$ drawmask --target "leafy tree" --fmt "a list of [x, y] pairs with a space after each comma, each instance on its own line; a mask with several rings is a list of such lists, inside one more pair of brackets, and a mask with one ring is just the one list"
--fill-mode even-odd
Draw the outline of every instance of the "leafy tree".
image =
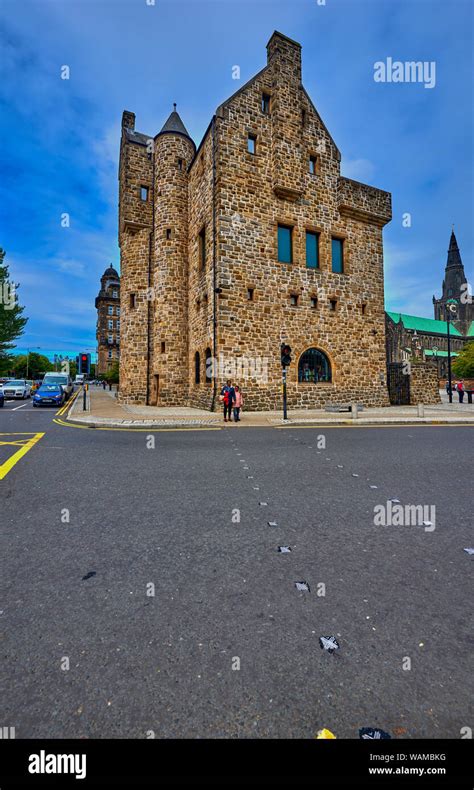
[[22, 316], [25, 307], [19, 306], [17, 293], [18, 285], [12, 282], [9, 277], [8, 265], [4, 263], [5, 256], [5, 252], [0, 246], [0, 360], [4, 361], [7, 356], [9, 351], [14, 347], [14, 341], [22, 335], [28, 319]]
[[460, 378], [467, 378], [469, 379], [474, 378], [474, 342], [472, 341], [466, 344], [453, 363], [452, 366], [453, 373]]
[[54, 370], [54, 366], [46, 356], [31, 351], [28, 356], [28, 361], [26, 354], [19, 355], [12, 358], [13, 362], [11, 366], [11, 371], [16, 377], [32, 379], [38, 378], [40, 374]]
[[101, 378], [109, 383], [119, 383], [119, 362], [115, 360], [112, 364], [104, 374], [102, 374]]

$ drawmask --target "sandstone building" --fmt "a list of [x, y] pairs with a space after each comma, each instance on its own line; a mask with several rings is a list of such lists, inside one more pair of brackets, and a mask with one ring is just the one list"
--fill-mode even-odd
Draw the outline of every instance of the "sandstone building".
[[[288, 371], [288, 405], [322, 407], [326, 402], [356, 400], [367, 405], [388, 405], [386, 381], [384, 293], [382, 228], [391, 218], [391, 194], [341, 176], [339, 151], [301, 82], [301, 45], [275, 31], [267, 46], [267, 65], [217, 109], [197, 149], [175, 109], [155, 137], [135, 131], [135, 114], [123, 112], [119, 175], [119, 239], [121, 254], [121, 347], [120, 398], [125, 403], [214, 407], [226, 369], [243, 389], [248, 409], [270, 409], [281, 404], [280, 343], [291, 344], [293, 361]], [[215, 376], [208, 366], [211, 358], [224, 364]], [[247, 360], [246, 377], [232, 369]]]
[[119, 360], [120, 352], [120, 278], [116, 270], [110, 265], [105, 271], [101, 278], [101, 285], [99, 293], [95, 300], [95, 306], [97, 310], [96, 338], [97, 342], [97, 356], [96, 375], [99, 376], [105, 373], [114, 362]]

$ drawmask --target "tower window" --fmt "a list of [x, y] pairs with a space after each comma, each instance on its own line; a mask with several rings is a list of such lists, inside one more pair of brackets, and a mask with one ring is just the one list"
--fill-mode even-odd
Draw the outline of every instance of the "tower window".
[[184, 162], [183, 159], [179, 158], [178, 161], [178, 168], [181, 172], [182, 171], [184, 166]]
[[118, 298], [118, 292], [117, 290], [113, 290], [112, 294], [113, 298]]
[[316, 296], [312, 296], [310, 299], [311, 308], [313, 309], [317, 309], [318, 304], [318, 300]]
[[278, 262], [292, 263], [292, 228], [288, 226], [278, 225]]
[[166, 231], [166, 239], [169, 240], [171, 239], [171, 233], [172, 233], [170, 228], [167, 228]]
[[136, 295], [135, 293], [131, 293], [129, 299], [129, 301], [130, 309], [134, 309], [136, 306]]
[[306, 110], [304, 109], [302, 109], [301, 117], [302, 123], [303, 128], [306, 124]]
[[312, 268], [314, 269], [319, 268], [319, 234], [313, 232], [307, 231], [306, 234], [306, 264], [307, 268]]
[[198, 384], [200, 383], [200, 356], [199, 352], [195, 352], [195, 383]]
[[146, 186], [141, 186], [140, 189], [140, 197], [142, 201], [148, 201], [149, 188]]
[[331, 299], [329, 300], [330, 304], [330, 310], [331, 312], [335, 312], [337, 309], [337, 300], [335, 299]]
[[366, 303], [362, 303], [361, 306], [361, 311], [362, 315], [366, 315], [366, 307], [367, 307]]
[[204, 268], [206, 261], [206, 230], [204, 225], [199, 234], [199, 265], [201, 269]]
[[344, 243], [342, 239], [333, 237], [332, 240], [332, 271], [336, 273], [343, 273], [344, 269]]
[[212, 353], [210, 348], [208, 347], [205, 352], [205, 362], [206, 366], [205, 371], [205, 378], [206, 384], [211, 384], [213, 375], [213, 366]]
[[313, 175], [317, 174], [316, 173], [317, 165], [317, 158], [314, 154], [309, 157], [309, 173]]
[[270, 113], [270, 95], [266, 93], [262, 93], [261, 107], [262, 111], [265, 115]]
[[165, 341], [161, 341], [161, 353], [165, 353], [166, 351], [166, 345]]
[[254, 301], [254, 288], [250, 287], [247, 290], [247, 297], [248, 301]]
[[250, 154], [255, 155], [256, 151], [256, 136], [253, 134], [249, 134], [248, 137], [247, 145], [247, 149]]
[[293, 306], [297, 307], [299, 298], [297, 294], [290, 294], [290, 305]]
[[113, 320], [108, 320], [108, 328], [109, 330], [113, 330]]

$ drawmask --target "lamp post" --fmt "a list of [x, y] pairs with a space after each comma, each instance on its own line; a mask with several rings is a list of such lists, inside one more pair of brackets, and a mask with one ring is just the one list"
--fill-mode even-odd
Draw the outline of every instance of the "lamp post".
[[452, 404], [452, 382], [451, 359], [450, 330], [450, 320], [455, 317], [457, 310], [457, 299], [448, 299], [446, 303], [447, 310], [446, 311], [447, 335], [448, 370], [448, 389], [449, 403]]

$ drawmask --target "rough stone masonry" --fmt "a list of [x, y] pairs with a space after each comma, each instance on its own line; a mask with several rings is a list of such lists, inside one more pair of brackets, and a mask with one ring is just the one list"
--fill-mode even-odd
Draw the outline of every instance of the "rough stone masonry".
[[225, 374], [215, 378], [209, 371], [210, 359], [228, 360], [230, 375], [238, 358], [265, 360], [265, 377], [247, 377], [239, 380], [248, 410], [279, 408], [282, 399], [280, 348], [282, 340], [291, 346], [293, 360], [288, 370], [288, 405], [321, 408], [328, 402], [355, 401], [371, 406], [387, 405], [382, 228], [391, 220], [391, 194], [340, 175], [340, 153], [301, 82], [301, 45], [275, 31], [267, 46], [267, 65], [217, 109], [197, 150], [175, 108], [156, 137], [135, 131], [135, 114], [123, 112], [119, 175], [119, 240], [121, 252], [121, 342], [120, 401], [127, 403], [214, 408]]

